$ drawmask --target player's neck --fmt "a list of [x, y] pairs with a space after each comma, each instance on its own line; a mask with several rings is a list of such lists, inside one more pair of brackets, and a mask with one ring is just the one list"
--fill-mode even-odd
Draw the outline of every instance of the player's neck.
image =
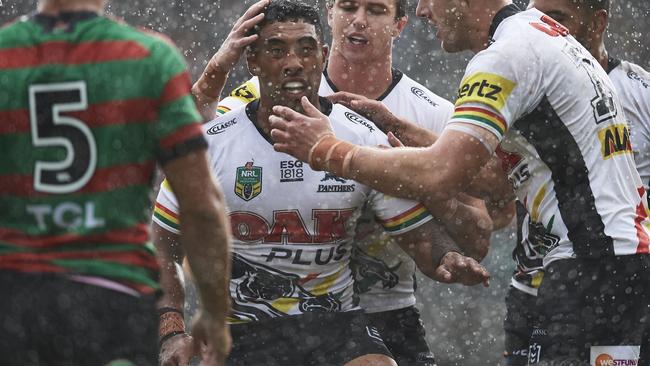
[[601, 42], [596, 44], [590, 51], [594, 57], [603, 68], [604, 70], [608, 70], [609, 66], [609, 61], [608, 54], [605, 47], [604, 43]]
[[38, 12], [47, 15], [55, 16], [62, 12], [68, 12], [89, 11], [99, 13], [103, 13], [105, 1], [72, 0], [41, 0], [38, 5]]
[[332, 81], [338, 90], [359, 94], [371, 99], [375, 99], [381, 96], [390, 86], [392, 82], [392, 61], [390, 55], [385, 59], [381, 60], [371, 60], [361, 63], [354, 63], [350, 62], [340, 55], [332, 53], [327, 65], [328, 78]]

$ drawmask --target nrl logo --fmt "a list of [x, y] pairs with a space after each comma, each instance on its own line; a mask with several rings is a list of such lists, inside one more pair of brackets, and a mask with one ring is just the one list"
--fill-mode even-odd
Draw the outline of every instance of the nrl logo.
[[416, 96], [424, 100], [434, 107], [438, 106], [439, 105], [432, 100], [431, 100], [422, 89], [416, 87], [412, 87], [411, 90], [412, 93]]
[[236, 172], [235, 188], [234, 190], [236, 195], [245, 201], [249, 201], [259, 195], [262, 189], [262, 167], [253, 166], [254, 162], [248, 162], [242, 167], [237, 167]]

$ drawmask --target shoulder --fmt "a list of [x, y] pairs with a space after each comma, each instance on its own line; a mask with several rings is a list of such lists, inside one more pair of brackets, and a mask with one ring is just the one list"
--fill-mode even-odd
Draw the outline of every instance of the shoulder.
[[444, 109], [453, 109], [453, 104], [445, 99], [437, 95], [426, 87], [411, 78], [404, 73], [402, 79], [398, 85], [399, 90], [398, 91], [400, 94], [407, 95], [413, 103], [423, 107], [437, 109], [435, 110]]
[[34, 42], [31, 35], [28, 16], [22, 16], [14, 20], [1, 26], [0, 29], [0, 48], [11, 48], [22, 47]]
[[335, 133], [339, 137], [350, 142], [361, 145], [371, 145], [384, 144], [387, 139], [386, 135], [371, 121], [357, 113], [340, 104], [334, 104], [331, 112], [329, 118]]
[[229, 140], [243, 128], [249, 124], [249, 120], [246, 114], [246, 106], [242, 106], [218, 117], [209, 122], [205, 123], [202, 127], [206, 139], [212, 144], [213, 141]]
[[634, 88], [645, 94], [650, 94], [650, 74], [640, 66], [630, 62], [625, 61], [621, 61], [620, 65], [610, 72], [610, 78], [616, 83], [625, 84], [626, 87]]

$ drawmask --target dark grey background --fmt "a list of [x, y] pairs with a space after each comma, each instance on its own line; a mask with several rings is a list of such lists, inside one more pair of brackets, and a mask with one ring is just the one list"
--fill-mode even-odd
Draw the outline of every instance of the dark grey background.
[[[503, 302], [513, 265], [510, 255], [514, 240], [514, 231], [510, 228], [495, 234], [489, 256], [484, 263], [493, 274], [490, 288], [466, 288], [436, 284], [420, 276], [418, 294], [430, 345], [436, 354], [439, 366], [454, 365], [496, 365], [500, 362], [503, 345], [502, 320], [505, 312]], [[202, 0], [132, 0], [128, 1], [113, 1], [109, 6], [109, 12], [135, 25], [147, 27], [164, 33], [171, 37], [183, 51], [194, 77], [198, 75], [228, 33], [232, 24], [253, 1], [229, 0], [206, 1]], [[430, 27], [422, 20], [415, 17], [415, 1], [410, 0], [409, 10], [410, 22], [404, 34], [397, 40], [394, 61], [397, 67], [445, 98], [452, 99], [471, 53], [444, 54]], [[647, 36], [650, 31], [650, 5], [647, 0], [613, 1], [612, 18], [606, 43], [611, 55], [639, 64], [646, 69], [650, 68], [650, 41]], [[0, 24], [35, 10], [36, 1], [0, 0]], [[229, 88], [249, 77], [241, 64], [231, 76]], [[313, 0], [320, 8], [324, 9], [322, 0]], [[527, 5], [527, 0], [515, 0], [520, 5]]]

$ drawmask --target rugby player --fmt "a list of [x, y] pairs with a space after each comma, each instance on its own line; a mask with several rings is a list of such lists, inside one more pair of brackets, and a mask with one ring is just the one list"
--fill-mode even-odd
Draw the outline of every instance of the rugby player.
[[[393, 43], [407, 24], [406, 0], [337, 0], [328, 2], [328, 22], [332, 30], [332, 50], [320, 85], [319, 94], [341, 100], [351, 94], [338, 91], [359, 93], [420, 126], [439, 134], [453, 111], [452, 105], [392, 66]], [[415, 263], [395, 244], [374, 219], [373, 212], [369, 209], [359, 222], [352, 259], [352, 266], [355, 279], [355, 289], [360, 298], [360, 304], [378, 328], [386, 345], [400, 365], [433, 365], [435, 361], [425, 339], [425, 334], [415, 302]], [[208, 64], [202, 78], [194, 86], [193, 91], [198, 94], [197, 99], [209, 106], [218, 98], [230, 67], [237, 61], [244, 44], [236, 36], [241, 24], [255, 18], [251, 12], [246, 19], [236, 23], [231, 34]], [[463, 231], [464, 252], [480, 260], [487, 253], [489, 230], [478, 233], [463, 220], [453, 220], [455, 231]], [[227, 98], [220, 100], [216, 110], [222, 114], [259, 98], [259, 80], [255, 77], [231, 92]], [[488, 222], [489, 218], [482, 207], [482, 202], [466, 201], [477, 206], [476, 215]], [[378, 125], [385, 132], [391, 131], [401, 138], [406, 136], [400, 129]], [[471, 233], [480, 237], [465, 237]]]
[[[650, 149], [650, 90], [648, 73], [639, 66], [629, 62], [620, 60], [608, 54], [604, 42], [610, 11], [610, 2], [606, 0], [583, 0], [579, 1], [561, 0], [534, 0], [529, 3], [529, 8], [534, 7], [548, 15], [568, 28], [571, 34], [593, 55], [596, 60], [607, 72], [613, 83], [629, 125], [629, 132], [623, 131], [621, 143], [631, 143], [634, 150], [636, 166], [647, 191], [650, 177], [650, 160], [648, 156]], [[530, 363], [536, 363], [545, 348], [545, 329], [535, 329], [536, 310], [535, 305], [537, 290], [543, 276], [542, 260], [536, 256], [536, 247], [543, 246], [545, 241], [553, 241], [553, 237], [546, 235], [539, 230], [540, 226], [536, 221], [520, 209], [522, 213], [518, 230], [526, 232], [525, 240], [518, 240], [518, 245], [513, 254], [518, 264], [506, 299], [507, 311], [504, 327], [506, 338], [505, 365], [527, 365], [529, 361], [528, 353], [529, 343], [533, 334], [530, 350]], [[642, 348], [640, 365], [648, 366], [647, 345], [648, 340], [646, 334]], [[612, 135], [612, 141], [616, 144], [616, 136]]]
[[0, 304], [3, 322], [0, 338], [0, 363], [8, 365], [157, 365], [158, 345], [158, 317], [156, 306], [159, 267], [149, 240], [148, 211], [156, 161], [161, 165], [177, 197], [184, 216], [182, 242], [196, 277], [204, 308], [196, 325], [197, 336], [207, 343], [208, 364], [221, 364], [230, 347], [230, 338], [225, 319], [229, 306], [226, 294], [229, 272], [228, 235], [222, 197], [208, 166], [205, 141], [200, 126], [200, 117], [190, 93], [190, 81], [182, 56], [170, 42], [153, 33], [140, 31], [104, 16], [105, 0], [40, 0], [36, 12], [0, 29], [0, 150], [4, 156], [0, 165], [0, 199], [4, 211], [0, 218], [0, 288], [4, 296]]
[[308, 162], [313, 169], [360, 181], [387, 193], [424, 201], [434, 216], [455, 211], [449, 200], [468, 186], [499, 145], [518, 164], [526, 164], [528, 174], [517, 175], [515, 193], [531, 216], [537, 217], [545, 232], [557, 238], [538, 250], [543, 257], [545, 276], [538, 291], [537, 307], [551, 343], [541, 355], [542, 363], [592, 364], [602, 355], [613, 355], [619, 359], [638, 358], [643, 329], [639, 324], [647, 315], [650, 268], [646, 193], [634, 163], [630, 144], [610, 144], [607, 136], [614, 135], [623, 141], [627, 123], [613, 85], [600, 65], [569, 33], [565, 27], [535, 9], [521, 12], [507, 0], [439, 1], [426, 0], [418, 3], [418, 15], [428, 18], [434, 26], [445, 50], [451, 53], [469, 49], [476, 54], [469, 64], [459, 90], [455, 112], [439, 139], [429, 148], [375, 149], [357, 146], [336, 138], [326, 118], [303, 97], [303, 114], [278, 105], [270, 119], [275, 149]]
[[[234, 346], [229, 362], [236, 364], [315, 364], [322, 365], [393, 364], [382, 342], [361, 311], [353, 311], [353, 280], [349, 265], [355, 222], [364, 205], [369, 205], [373, 212], [411, 255], [420, 250], [418, 266], [427, 274], [433, 275], [439, 259], [432, 259], [432, 249], [429, 216], [420, 204], [385, 197], [358, 184], [326, 173], [315, 172], [289, 156], [274, 152], [269, 137], [268, 117], [272, 105], [281, 104], [296, 108], [302, 95], [307, 96], [331, 116], [340, 134], [364, 144], [387, 144], [386, 138], [372, 123], [342, 106], [331, 104], [317, 94], [327, 50], [322, 42], [317, 10], [299, 2], [274, 1], [265, 9], [265, 20], [257, 28], [258, 36], [247, 56], [248, 68], [259, 78], [260, 98], [209, 123], [205, 128], [214, 158], [213, 166], [220, 180], [234, 189], [227, 199], [235, 241], [234, 266], [231, 294], [234, 306], [231, 316]], [[188, 337], [169, 340], [168, 360], [182, 363], [188, 356]], [[165, 219], [158, 215], [153, 218], [159, 228], [169, 230], [158, 240], [171, 240], [176, 229], [173, 215]], [[458, 259], [469, 264], [469, 275], [481, 279], [483, 271], [474, 260], [452, 253], [445, 256], [446, 260]], [[175, 212], [173, 194], [163, 185], [157, 204], [168, 212]], [[400, 217], [400, 229], [395, 231], [392, 223], [395, 217]], [[177, 306], [182, 305], [182, 298], [176, 297]], [[442, 244], [449, 239], [440, 238]], [[406, 244], [421, 243], [412, 247]]]

